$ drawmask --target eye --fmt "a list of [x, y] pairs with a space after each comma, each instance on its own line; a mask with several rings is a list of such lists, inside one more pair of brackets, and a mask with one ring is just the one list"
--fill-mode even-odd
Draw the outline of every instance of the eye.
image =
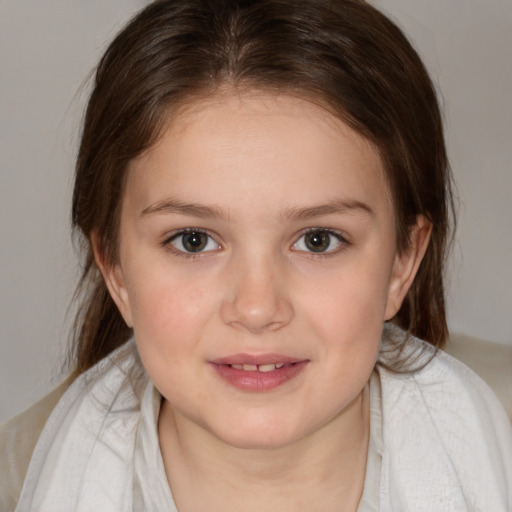
[[203, 231], [196, 229], [190, 229], [175, 234], [166, 242], [179, 251], [185, 253], [196, 253], [212, 251], [219, 249], [219, 245], [212, 239], [212, 237]]
[[312, 229], [303, 234], [296, 243], [295, 243], [292, 248], [294, 250], [315, 253], [326, 253], [335, 251], [347, 243], [341, 235], [332, 231], [324, 229]]

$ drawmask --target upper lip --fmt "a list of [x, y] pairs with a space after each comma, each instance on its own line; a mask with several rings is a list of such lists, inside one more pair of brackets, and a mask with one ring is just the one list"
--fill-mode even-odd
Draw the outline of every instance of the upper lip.
[[211, 363], [219, 365], [248, 364], [255, 365], [278, 364], [291, 364], [307, 360], [278, 354], [261, 354], [259, 355], [239, 353], [215, 359], [210, 361]]

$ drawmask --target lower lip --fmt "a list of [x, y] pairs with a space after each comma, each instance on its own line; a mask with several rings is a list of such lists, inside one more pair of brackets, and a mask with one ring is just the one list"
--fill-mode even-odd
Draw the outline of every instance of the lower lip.
[[307, 365], [308, 361], [301, 361], [289, 366], [285, 366], [281, 368], [268, 372], [252, 371], [248, 371], [236, 369], [228, 365], [222, 365], [210, 363], [220, 377], [231, 385], [241, 390], [258, 392], [267, 391], [277, 388], [299, 375]]

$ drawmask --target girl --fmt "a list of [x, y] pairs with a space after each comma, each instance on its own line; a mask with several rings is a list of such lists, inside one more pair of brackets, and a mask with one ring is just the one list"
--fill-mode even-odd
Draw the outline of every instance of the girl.
[[432, 85], [419, 58], [396, 25], [361, 0], [157, 0], [139, 13], [113, 41], [99, 64], [85, 118], [75, 177], [72, 222], [85, 247], [81, 308], [77, 318], [70, 379], [44, 401], [3, 427], [2, 505], [6, 511], [259, 511], [506, 511], [512, 508], [512, 434], [506, 415], [488, 388], [465, 367], [438, 351], [447, 336], [442, 275], [450, 231], [452, 195], [439, 109]]

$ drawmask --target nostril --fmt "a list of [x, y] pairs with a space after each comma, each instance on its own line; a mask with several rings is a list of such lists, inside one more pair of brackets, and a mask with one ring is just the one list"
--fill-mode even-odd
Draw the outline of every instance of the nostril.
[[224, 323], [239, 329], [244, 329], [255, 334], [279, 329], [288, 323], [293, 317], [293, 308], [290, 301], [282, 291], [287, 287], [279, 286], [275, 279], [256, 279], [255, 275], [249, 276], [245, 275], [244, 279], [234, 280], [229, 288], [230, 299], [223, 302], [221, 308], [221, 317]]

